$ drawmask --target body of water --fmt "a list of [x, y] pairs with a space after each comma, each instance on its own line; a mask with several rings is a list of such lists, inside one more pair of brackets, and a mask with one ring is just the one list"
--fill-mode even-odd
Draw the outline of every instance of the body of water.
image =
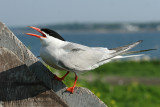
[[[131, 50], [140, 50], [154, 48], [159, 49], [157, 50], [143, 53], [153, 58], [157, 58], [160, 59], [160, 32], [150, 32], [132, 33], [66, 33], [60, 32], [60, 33], [65, 40], [72, 42], [78, 43], [80, 44], [89, 46], [94, 47], [102, 47], [113, 48], [129, 44], [135, 42], [139, 40], [143, 40], [143, 42], [139, 45], [137, 46], [133, 49]], [[16, 33], [16, 30], [13, 30], [13, 31], [18, 38], [33, 52], [36, 56], [39, 56], [40, 44], [40, 42], [38, 38], [29, 36], [24, 34]], [[25, 31], [24, 33], [26, 33]], [[30, 31], [29, 33], [31, 33]]]

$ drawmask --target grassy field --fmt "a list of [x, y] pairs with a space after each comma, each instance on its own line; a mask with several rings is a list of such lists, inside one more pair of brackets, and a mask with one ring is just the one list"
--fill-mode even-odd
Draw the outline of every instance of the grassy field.
[[[146, 78], [150, 81], [150, 78], [156, 78], [160, 79], [160, 61], [154, 60], [152, 61], [142, 61], [138, 62], [132, 61], [118, 61], [109, 63], [98, 68], [92, 71], [87, 72], [83, 74], [80, 74], [78, 79], [77, 86], [81, 87], [85, 87], [89, 89], [95, 94], [105, 103], [110, 107], [160, 107], [160, 82], [158, 85], [154, 85], [148, 84], [150, 85], [140, 83], [136, 81], [132, 81], [131, 83], [125, 84], [119, 84], [115, 85], [103, 80], [104, 78], [111, 77], [126, 77], [130, 78], [134, 77], [141, 78]], [[69, 87], [73, 85], [74, 78], [74, 74], [70, 72], [70, 75], [66, 77], [64, 83]], [[58, 71], [48, 66], [49, 69], [53, 72], [60, 76], [64, 75], [66, 73], [62, 71]]]

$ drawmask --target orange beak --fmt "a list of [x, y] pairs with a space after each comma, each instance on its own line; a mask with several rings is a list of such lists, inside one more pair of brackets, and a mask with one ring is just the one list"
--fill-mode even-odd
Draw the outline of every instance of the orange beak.
[[46, 36], [41, 30], [41, 29], [31, 26], [27, 26], [37, 31], [43, 35], [41, 36], [36, 34], [28, 33], [24, 33], [31, 36], [34, 36], [38, 38], [46, 38]]

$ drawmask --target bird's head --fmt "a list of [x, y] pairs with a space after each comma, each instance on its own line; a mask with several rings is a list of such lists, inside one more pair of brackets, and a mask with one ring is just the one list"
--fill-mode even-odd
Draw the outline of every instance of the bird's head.
[[41, 36], [36, 34], [28, 33], [24, 33], [31, 36], [34, 36], [43, 40], [54, 37], [55, 38], [60, 40], [65, 41], [63, 37], [62, 37], [56, 32], [52, 30], [46, 28], [42, 28], [42, 29], [35, 27], [31, 26], [27, 26], [37, 31], [43, 35]]

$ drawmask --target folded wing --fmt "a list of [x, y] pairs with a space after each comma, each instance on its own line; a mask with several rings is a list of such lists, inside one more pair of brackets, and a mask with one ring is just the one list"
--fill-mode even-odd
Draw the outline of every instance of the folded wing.
[[105, 63], [109, 62], [111, 59], [117, 56], [122, 54], [142, 42], [143, 41], [138, 41], [132, 44], [127, 45], [120, 47], [112, 49], [103, 48], [97, 47], [92, 48], [85, 46], [73, 43], [69, 43], [63, 47], [63, 48], [66, 53], [63, 55], [61, 57], [58, 63], [58, 65], [59, 65], [63, 68], [70, 71], [77, 72], [87, 71], [93, 69], [94, 69]]

